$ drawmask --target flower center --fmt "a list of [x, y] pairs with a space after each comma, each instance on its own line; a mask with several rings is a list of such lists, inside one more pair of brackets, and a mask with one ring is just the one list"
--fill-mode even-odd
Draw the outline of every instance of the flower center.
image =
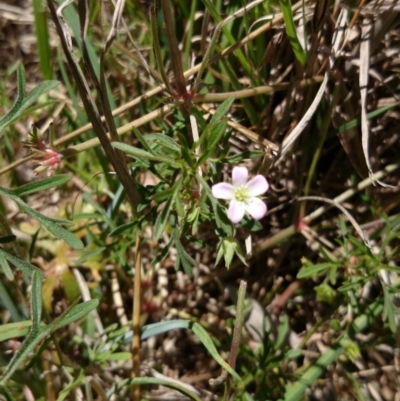
[[234, 196], [237, 201], [240, 202], [246, 203], [249, 197], [248, 192], [246, 186], [243, 186], [243, 185], [236, 188], [235, 188], [234, 192]]

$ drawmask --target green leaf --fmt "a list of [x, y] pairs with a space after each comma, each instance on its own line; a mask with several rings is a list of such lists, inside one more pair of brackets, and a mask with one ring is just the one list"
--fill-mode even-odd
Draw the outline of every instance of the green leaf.
[[[12, 299], [9, 294], [6, 286], [4, 285], [2, 280], [0, 280], [0, 300], [2, 307], [2, 309], [8, 311], [9, 314], [12, 321], [17, 322], [22, 321], [23, 317], [22, 319], [19, 309], [20, 305], [16, 305], [15, 300]], [[1, 357], [0, 359], [0, 365], [1, 363]]]
[[42, 74], [45, 79], [50, 79], [52, 75], [51, 60], [51, 51], [49, 41], [49, 36], [47, 22], [48, 19], [47, 16], [45, 4], [40, 0], [33, 0], [33, 8], [35, 24], [35, 28], [37, 41], [37, 45], [39, 57], [39, 63]]
[[263, 229], [263, 226], [261, 222], [252, 218], [245, 216], [245, 218], [240, 222], [240, 226], [246, 228], [247, 230], [255, 232]]
[[215, 151], [216, 147], [220, 142], [221, 138], [225, 132], [226, 128], [227, 122], [225, 115], [231, 107], [234, 101], [234, 97], [230, 97], [221, 104], [216, 111], [212, 118], [210, 122], [206, 127], [198, 143], [203, 146], [202, 156], [196, 161], [196, 166], [203, 164]]
[[8, 280], [13, 281], [14, 277], [11, 269], [6, 259], [0, 255], [0, 267], [7, 278]]
[[314, 277], [322, 274], [327, 270], [334, 267], [336, 267], [340, 264], [335, 264], [328, 262], [324, 263], [322, 263], [309, 266], [302, 267], [298, 273], [296, 278], [301, 278]]
[[292, 5], [290, 0], [280, 0], [279, 2], [281, 6], [287, 34], [292, 48], [296, 58], [300, 62], [303, 67], [307, 60], [307, 55], [302, 46], [297, 36], [296, 29], [294, 22], [292, 10]]
[[24, 211], [29, 214], [37, 220], [44, 227], [52, 234], [56, 237], [62, 239], [69, 245], [73, 248], [79, 250], [84, 248], [83, 242], [75, 235], [69, 231], [55, 223], [54, 220], [47, 217], [32, 209], [22, 202], [22, 201], [18, 202], [23, 210]]
[[315, 287], [314, 289], [316, 292], [316, 296], [318, 301], [327, 303], [331, 304], [333, 303], [336, 296], [336, 291], [330, 286], [326, 283], [321, 283], [321, 284]]
[[199, 181], [211, 204], [214, 212], [214, 217], [218, 227], [222, 229], [227, 236], [233, 236], [233, 227], [225, 212], [224, 212], [216, 199], [212, 194], [211, 190], [208, 185], [204, 178], [197, 174], [196, 175], [196, 179]]
[[132, 354], [129, 352], [120, 352], [110, 353], [106, 352], [108, 353], [102, 354], [97, 356], [96, 361], [100, 362], [117, 361], [125, 361], [128, 359], [132, 358]]
[[333, 346], [324, 352], [324, 353], [293, 385], [286, 387], [286, 391], [283, 397], [283, 401], [298, 401], [303, 399], [306, 389], [312, 386], [322, 374], [330, 364], [334, 363], [343, 352], [343, 348], [338, 344], [334, 344]]
[[158, 335], [172, 330], [179, 329], [191, 329], [197, 336], [215, 360], [223, 368], [229, 372], [236, 380], [241, 381], [239, 376], [222, 358], [219, 354], [211, 338], [205, 329], [198, 323], [187, 320], [176, 319], [166, 322], [155, 323], [144, 326], [142, 329], [141, 339], [144, 340], [152, 336]]
[[[0, 326], [0, 342], [6, 341], [6, 340], [14, 338], [22, 337], [26, 336], [29, 332], [32, 325], [32, 320], [27, 320], [25, 321], [5, 324]], [[41, 323], [42, 330], [45, 326], [45, 323]]]
[[[52, 234], [58, 238], [62, 239], [75, 249], [83, 249], [83, 244], [81, 240], [76, 236], [64, 228], [59, 225], [73, 225], [73, 223], [66, 220], [56, 219], [50, 218], [41, 214], [28, 206], [25, 202], [16, 195], [16, 191], [0, 187], [0, 195], [8, 197], [14, 200], [20, 207], [20, 209], [33, 217]], [[65, 180], [63, 178], [61, 181]], [[32, 187], [29, 188], [32, 190]]]
[[0, 258], [6, 259], [18, 268], [24, 273], [28, 275], [29, 277], [32, 276], [34, 271], [38, 270], [43, 274], [37, 267], [16, 256], [4, 249], [0, 247]]
[[109, 235], [111, 237], [119, 236], [120, 235], [126, 231], [131, 230], [137, 223], [137, 221], [133, 221], [119, 226], [110, 232]]
[[241, 379], [240, 377], [229, 364], [225, 362], [219, 354], [211, 338], [208, 334], [206, 330], [198, 323], [194, 322], [191, 327], [191, 328], [215, 360], [224, 369], [233, 377], [241, 383]]
[[38, 344], [54, 331], [66, 325], [83, 317], [92, 310], [98, 306], [99, 300], [91, 300], [80, 304], [73, 306], [47, 326], [41, 329], [37, 332], [31, 328], [31, 331], [21, 346], [8, 365], [3, 375], [0, 380], [0, 386], [4, 386], [6, 382], [12, 375], [18, 367], [33, 350]]
[[159, 335], [172, 330], [179, 329], [189, 329], [192, 322], [189, 320], [176, 319], [174, 320], [166, 321], [155, 323], [149, 324], [142, 327], [141, 334], [141, 340], [145, 340], [153, 336]]
[[69, 181], [70, 177], [67, 175], [59, 175], [40, 180], [24, 185], [14, 190], [13, 191], [15, 195], [21, 197], [29, 195], [34, 193], [63, 185]]
[[172, 236], [172, 240], [174, 244], [176, 249], [177, 255], [175, 262], [175, 269], [178, 270], [180, 265], [181, 263], [183, 267], [186, 274], [190, 277], [192, 276], [192, 267], [196, 264], [192, 257], [187, 253], [182, 244], [179, 237], [179, 231], [178, 227], [176, 227], [173, 232]]
[[276, 340], [274, 344], [274, 349], [276, 350], [280, 350], [286, 339], [289, 332], [289, 319], [287, 315], [284, 315], [280, 323]]
[[262, 151], [254, 150], [256, 151], [245, 151], [225, 158], [225, 162], [233, 164], [238, 164], [247, 159], [254, 159], [259, 158], [264, 156], [264, 152]]
[[161, 213], [157, 217], [154, 227], [154, 238], [157, 242], [160, 239], [164, 232], [166, 226], [168, 222], [168, 218], [177, 195], [181, 187], [183, 180], [183, 174], [178, 180], [173, 187], [173, 191], [171, 195], [163, 208]]
[[104, 252], [107, 248], [107, 247], [102, 246], [104, 247], [96, 247], [95, 249], [91, 250], [85, 250], [81, 257], [74, 263], [75, 266], [79, 266], [86, 262], [88, 260], [92, 260], [98, 255]]
[[[285, 401], [298, 401], [303, 399], [306, 389], [314, 384], [323, 373], [329, 365], [335, 362], [344, 351], [343, 346], [341, 345], [339, 340], [321, 355], [307, 371], [292, 385], [286, 387], [286, 391], [282, 399]], [[358, 333], [364, 330], [378, 318], [383, 311], [382, 301], [379, 297], [365, 309], [364, 313], [358, 316], [353, 322], [351, 326], [351, 333]]]
[[143, 135], [142, 135], [138, 129], [134, 127], [133, 130], [136, 137], [145, 150], [150, 153], [154, 155], [155, 154], [154, 150], [151, 147], [147, 142]]
[[34, 270], [32, 277], [31, 300], [30, 304], [31, 306], [32, 325], [31, 334], [38, 334], [41, 320], [42, 310], [42, 283], [44, 279], [44, 275], [38, 270]]
[[220, 123], [221, 119], [228, 113], [235, 99], [233, 96], [232, 96], [227, 99], [218, 107], [211, 120], [210, 125], [210, 126], [214, 126]]
[[152, 161], [156, 161], [165, 163], [174, 167], [178, 168], [181, 166], [172, 159], [162, 155], [156, 155], [142, 149], [137, 148], [126, 144], [117, 142], [112, 142], [112, 146], [122, 151], [128, 155], [138, 159], [142, 159]]
[[174, 243], [173, 238], [171, 237], [167, 244], [163, 247], [156, 257], [151, 261], [151, 265], [154, 266], [155, 266], [159, 263], [167, 256], [169, 251], [171, 247]]
[[224, 257], [226, 267], [229, 268], [235, 254], [237, 255], [243, 264], [247, 266], [247, 263], [242, 252], [239, 242], [235, 238], [231, 237], [226, 237], [221, 239], [218, 245], [217, 250], [217, 256], [215, 264], [216, 266], [223, 255]]
[[90, 300], [74, 306], [69, 309], [65, 313], [55, 320], [49, 325], [51, 331], [54, 331], [73, 322], [82, 318], [98, 306], [100, 300], [94, 299], [95, 300]]
[[71, 380], [71, 382], [65, 387], [63, 389], [59, 394], [59, 396], [56, 401], [62, 401], [70, 395], [72, 390], [76, 388], [85, 383], [85, 373], [84, 369], [79, 369], [79, 374], [75, 380]]
[[11, 109], [6, 116], [0, 119], [0, 133], [12, 120], [21, 108], [25, 92], [25, 82], [26, 84], [25, 70], [22, 64], [19, 64], [17, 70], [17, 78], [18, 92], [18, 96], [16, 101]]
[[59, 83], [58, 81], [45, 81], [41, 83], [25, 96], [25, 71], [23, 66], [19, 65], [17, 72], [18, 88], [18, 96], [17, 100], [7, 115], [3, 117], [0, 121], [0, 135], [4, 130], [5, 128], [20, 117], [25, 110], [43, 94], [48, 92], [52, 89], [56, 87]]
[[[149, 324], [142, 327], [141, 334], [141, 339], [145, 340], [153, 336], [159, 335], [172, 330], [181, 329], [191, 329], [198, 337], [202, 343], [220, 366], [229, 372], [236, 380], [241, 381], [239, 376], [220, 356], [211, 338], [205, 329], [203, 329], [201, 325], [195, 322], [188, 320], [176, 319], [168, 321]], [[132, 331], [124, 336], [124, 343], [130, 343], [132, 338]]]
[[168, 136], [163, 134], [151, 133], [152, 134], [147, 134], [144, 136], [146, 140], [153, 140], [158, 144], [159, 144], [165, 148], [176, 152], [180, 152], [181, 148], [179, 144], [173, 139]]

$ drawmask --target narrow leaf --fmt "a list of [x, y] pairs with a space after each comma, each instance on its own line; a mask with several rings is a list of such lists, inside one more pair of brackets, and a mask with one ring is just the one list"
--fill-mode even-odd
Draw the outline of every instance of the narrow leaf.
[[219, 363], [221, 367], [225, 369], [233, 377], [240, 382], [242, 381], [240, 377], [228, 363], [224, 361], [222, 357], [219, 354], [211, 338], [207, 332], [199, 323], [196, 322], [192, 324], [191, 328], [198, 337], [209, 352], [211, 354], [215, 361]]
[[37, 334], [39, 331], [42, 313], [42, 284], [44, 276], [39, 270], [35, 270], [32, 277], [31, 300], [31, 309], [32, 327], [31, 332]]
[[[32, 325], [32, 321], [31, 320], [27, 320], [27, 321], [18, 322], [5, 324], [0, 326], [0, 342], [6, 341], [6, 340], [14, 338], [23, 337], [27, 335]], [[44, 323], [42, 323], [42, 328], [44, 328]]]
[[113, 147], [123, 151], [129, 156], [131, 156], [135, 158], [148, 160], [153, 161], [163, 162], [175, 167], [181, 167], [174, 160], [162, 155], [156, 155], [141, 149], [122, 143], [116, 142], [112, 142]]
[[14, 190], [14, 194], [20, 197], [29, 195], [34, 193], [63, 185], [71, 179], [68, 175], [59, 175], [40, 180], [24, 185]]
[[0, 386], [4, 386], [6, 382], [12, 375], [18, 367], [35, 347], [39, 343], [54, 331], [70, 323], [83, 317], [92, 310], [98, 306], [98, 300], [92, 300], [73, 306], [62, 315], [56, 319], [50, 324], [37, 332], [32, 329], [18, 351], [10, 362], [0, 380]]
[[64, 314], [50, 324], [49, 327], [52, 331], [54, 331], [73, 322], [82, 318], [98, 306], [99, 302], [97, 299], [93, 299], [74, 306], [71, 308]]
[[17, 72], [18, 92], [18, 96], [16, 101], [11, 109], [0, 121], [0, 133], [8, 125], [9, 125], [12, 120], [19, 111], [21, 109], [23, 100], [25, 93], [25, 84], [26, 80], [25, 75], [25, 70], [22, 64], [19, 64], [18, 67]]
[[7, 278], [8, 280], [13, 281], [14, 277], [11, 269], [6, 259], [0, 255], [0, 267]]
[[4, 258], [10, 262], [18, 268], [24, 273], [28, 275], [29, 277], [32, 276], [34, 271], [39, 269], [37, 267], [14, 255], [4, 249], [0, 247], [0, 258]]

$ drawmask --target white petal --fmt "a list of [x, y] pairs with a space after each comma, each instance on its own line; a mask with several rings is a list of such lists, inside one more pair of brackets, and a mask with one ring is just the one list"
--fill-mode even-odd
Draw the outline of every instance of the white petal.
[[212, 193], [215, 198], [219, 199], [230, 200], [233, 198], [234, 194], [234, 188], [231, 184], [223, 182], [219, 183], [212, 186]]
[[247, 184], [246, 187], [248, 191], [248, 196], [253, 197], [258, 196], [263, 194], [268, 190], [269, 186], [268, 182], [267, 181], [264, 176], [260, 175], [257, 175], [251, 179]]
[[266, 205], [261, 199], [255, 197], [250, 199], [246, 206], [246, 211], [256, 220], [260, 220], [265, 214], [267, 210], [267, 206]]
[[245, 212], [246, 208], [245, 203], [236, 201], [235, 199], [232, 199], [229, 206], [228, 213], [228, 217], [233, 223], [237, 223], [243, 219]]
[[232, 171], [232, 182], [233, 186], [237, 187], [238, 186], [244, 185], [247, 183], [248, 175], [248, 171], [246, 167], [234, 167]]

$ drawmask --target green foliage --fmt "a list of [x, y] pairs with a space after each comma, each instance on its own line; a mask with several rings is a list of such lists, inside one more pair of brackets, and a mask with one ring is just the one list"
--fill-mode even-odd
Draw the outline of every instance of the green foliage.
[[280, 0], [279, 2], [282, 9], [283, 14], [285, 23], [286, 32], [288, 36], [291, 46], [296, 57], [302, 66], [305, 66], [307, 59], [307, 55], [300, 42], [297, 35], [296, 31], [296, 27], [293, 18], [292, 5], [290, 0]]
[[28, 109], [32, 104], [40, 98], [40, 96], [48, 92], [59, 84], [58, 81], [45, 81], [35, 87], [32, 91], [25, 95], [25, 90], [26, 80], [24, 67], [19, 63], [17, 72], [18, 90], [18, 97], [16, 101], [10, 111], [4, 116], [0, 120], [0, 137], [2, 137], [4, 133], [5, 128], [14, 122], [19, 119], [25, 114], [29, 114], [32, 110]]
[[[354, 67], [331, 66], [324, 98], [309, 119], [298, 147], [291, 146], [292, 154], [277, 161], [280, 146], [307, 112], [329, 60], [326, 50], [335, 48], [330, 37], [345, 31], [333, 25], [337, 16], [327, 9], [328, 22], [320, 24], [324, 17], [315, 13], [311, 21], [308, 2], [293, 3], [288, 0], [248, 3], [241, 1], [151, 2], [150, 26], [145, 2], [126, 2], [123, 30], [114, 25], [115, 7], [101, 7], [101, 1], [66, 7], [62, 14], [73, 36], [71, 52], [82, 69], [84, 86], [71, 73], [72, 63], [60, 45], [57, 49], [57, 63], [52, 58], [43, 1], [33, 0], [40, 70], [44, 79], [61, 76], [63, 102], [43, 101], [39, 97], [58, 86], [58, 81], [44, 81], [26, 95], [25, 69], [18, 63], [14, 106], [0, 121], [0, 135], [5, 144], [1, 162], [14, 161], [21, 141], [9, 126], [29, 115], [41, 122], [51, 116], [59, 134], [56, 144], [63, 159], [61, 167], [70, 172], [19, 186], [19, 174], [11, 176], [9, 188], [0, 187], [0, 197], [18, 206], [20, 217], [36, 220], [51, 236], [35, 234], [26, 240], [8, 226], [8, 203], [0, 203], [0, 319], [0, 341], [8, 351], [16, 338], [22, 338], [10, 361], [7, 353], [0, 353], [0, 393], [8, 400], [21, 400], [25, 382], [37, 400], [95, 399], [92, 388], [98, 398], [132, 398], [129, 393], [135, 384], [145, 391], [156, 386], [169, 387], [196, 401], [204, 397], [176, 379], [153, 377], [130, 378], [132, 323], [121, 325], [120, 308], [129, 314], [132, 307], [132, 276], [139, 277], [134, 265], [136, 238], [141, 237], [143, 287], [154, 291], [159, 266], [167, 272], [167, 294], [142, 291], [144, 302], [156, 301], [154, 314], [151, 307], [142, 313], [141, 341], [149, 341], [140, 352], [156, 357], [152, 369], [163, 371], [164, 355], [158, 356], [166, 335], [174, 339], [174, 330], [186, 330], [189, 338], [214, 361], [200, 366], [212, 367], [213, 378], [221, 370], [228, 373], [211, 392], [222, 399], [299, 401], [336, 375], [345, 380], [351, 394], [364, 399], [355, 361], [381, 342], [396, 349], [395, 334], [398, 330], [398, 245], [400, 220], [395, 197], [383, 200], [381, 191], [362, 192], [369, 184], [356, 178], [364, 172], [351, 153], [359, 147], [355, 130], [361, 123], [352, 104], [359, 88], [351, 87], [353, 79], [341, 79]], [[234, 165], [245, 164], [264, 175], [272, 167], [270, 216], [258, 222], [248, 217], [235, 227], [227, 217], [225, 203], [215, 199], [210, 188]], [[242, 341], [227, 348], [231, 336], [237, 340], [241, 328], [232, 328], [225, 292], [232, 293], [232, 281], [247, 276], [260, 310], [242, 329]], [[348, 202], [360, 222], [361, 241], [332, 210], [317, 211], [318, 225], [312, 227], [314, 204], [310, 196], [299, 210], [291, 207], [295, 197], [300, 194], [321, 194], [337, 206]], [[31, 195], [45, 197], [43, 192], [64, 185], [74, 173], [74, 184], [60, 190], [60, 205], [65, 219], [48, 218], [30, 205]], [[397, 117], [386, 112], [398, 107], [398, 103], [376, 108], [382, 99], [394, 97], [376, 79], [367, 119], [381, 126]], [[129, 162], [127, 173], [139, 195], [137, 211], [125, 200], [130, 188], [111, 168], [114, 151], [121, 163]], [[103, 152], [95, 138], [99, 127], [109, 131], [113, 153]], [[184, 93], [178, 93], [177, 61], [187, 69], [200, 59], [203, 64], [185, 72]], [[91, 97], [100, 126], [85, 126], [92, 117], [81, 105]], [[241, 242], [252, 234], [252, 256], [244, 257]], [[171, 37], [163, 33], [173, 24], [179, 45], [173, 54]], [[376, 162], [384, 162], [392, 137], [386, 137]], [[171, 6], [171, 25], [167, 25], [158, 2]], [[337, 135], [345, 145], [352, 163], [343, 163]], [[107, 35], [110, 23], [116, 30], [116, 41], [110, 48]], [[57, 394], [50, 394], [49, 376], [60, 383]], [[314, 334], [322, 338], [324, 353], [314, 347]], [[395, 82], [385, 74], [392, 64], [387, 61], [380, 82]], [[336, 194], [341, 187], [343, 194], [361, 192], [358, 200]], [[373, 342], [360, 341], [360, 333], [367, 331]], [[191, 288], [183, 280], [191, 279], [197, 295], [192, 299]], [[188, 296], [184, 311], [174, 308]], [[107, 90], [99, 90], [102, 70]], [[206, 292], [217, 283], [222, 293]], [[87, 89], [86, 96], [76, 96], [82, 85]], [[71, 232], [72, 219], [79, 222], [75, 233]], [[236, 366], [232, 361], [232, 350], [238, 351]], [[86, 302], [72, 301], [81, 292]], [[254, 314], [254, 305], [249, 301], [248, 315]], [[331, 152], [340, 163], [329, 163]], [[268, 148], [271, 139], [283, 142]], [[385, 36], [385, 50], [390, 42], [391, 34]], [[169, 314], [183, 319], [163, 320]], [[364, 242], [364, 228], [372, 238]], [[309, 82], [298, 81], [304, 72]], [[0, 82], [3, 93], [10, 86]], [[349, 42], [340, 43], [346, 53]], [[212, 265], [224, 264], [230, 271]], [[109, 379], [118, 373], [118, 383]], [[358, 49], [355, 37], [350, 44]], [[283, 25], [287, 34], [280, 38]], [[304, 39], [299, 37], [303, 23]]]
[[[31, 321], [15, 324], [11, 323], [0, 326], [0, 340], [4, 341], [13, 336], [27, 335], [19, 350], [14, 355], [0, 379], [0, 387], [1, 389], [36, 346], [55, 331], [83, 317], [98, 305], [97, 299], [73, 306], [60, 316], [47, 325], [42, 324], [42, 283], [44, 279], [44, 273], [35, 266], [0, 246], [0, 260], [3, 271], [9, 280], [13, 280], [13, 273], [9, 267], [8, 261], [19, 269], [27, 276], [31, 278], [31, 294], [30, 303]], [[83, 242], [77, 237], [62, 226], [70, 226], [72, 222], [47, 217], [37, 212], [26, 204], [22, 198], [35, 193], [65, 184], [70, 179], [66, 174], [56, 177], [52, 177], [27, 184], [14, 190], [0, 188], [0, 195], [11, 199], [17, 203], [22, 211], [36, 219], [50, 232], [76, 249], [83, 249]], [[3, 230], [7, 228], [7, 223], [2, 221]]]
[[60, 177], [49, 178], [37, 181], [14, 190], [2, 188], [0, 186], [0, 195], [11, 199], [19, 205], [21, 211], [26, 213], [35, 219], [52, 234], [68, 243], [72, 247], [76, 249], [83, 249], [83, 242], [76, 236], [64, 228], [63, 226], [71, 226], [72, 224], [70, 221], [50, 218], [36, 211], [27, 205], [20, 197], [23, 196], [54, 187], [63, 184], [69, 180], [69, 176], [58, 176]]
[[[201, 224], [211, 220], [215, 227], [219, 239], [217, 264], [223, 254], [227, 267], [231, 264], [235, 253], [244, 264], [245, 262], [239, 243], [232, 237], [233, 227], [221, 206], [212, 195], [209, 182], [214, 180], [217, 165], [227, 156], [217, 148], [219, 143], [227, 141], [230, 133], [226, 128], [226, 115], [232, 106], [234, 99], [230, 98], [221, 104], [209, 122], [205, 124], [198, 141], [190, 149], [185, 142], [171, 136], [152, 134], [142, 135], [139, 131], [135, 131], [136, 137], [144, 149], [117, 142], [112, 144], [115, 148], [121, 150], [128, 156], [134, 158], [133, 166], [148, 168], [151, 172], [157, 176], [160, 181], [155, 187], [147, 186], [143, 195], [144, 203], [139, 206], [139, 210], [145, 210], [150, 197], [155, 201], [150, 210], [140, 218], [141, 224], [151, 222], [154, 227], [154, 239], [159, 242], [165, 232], [170, 233], [171, 237], [170, 241], [160, 250], [160, 254], [153, 260], [153, 264], [160, 262], [167, 254], [170, 248], [175, 247], [177, 254], [175, 265], [176, 270], [181, 265], [186, 273], [191, 276], [194, 261], [186, 250], [184, 243], [189, 238], [188, 234], [195, 235]], [[112, 236], [116, 235], [131, 227], [125, 224], [113, 231]], [[206, 196], [197, 196], [202, 190]], [[201, 150], [201, 157], [198, 156], [197, 150]], [[160, 205], [164, 206], [159, 214]], [[173, 128], [172, 132], [178, 131]]]

